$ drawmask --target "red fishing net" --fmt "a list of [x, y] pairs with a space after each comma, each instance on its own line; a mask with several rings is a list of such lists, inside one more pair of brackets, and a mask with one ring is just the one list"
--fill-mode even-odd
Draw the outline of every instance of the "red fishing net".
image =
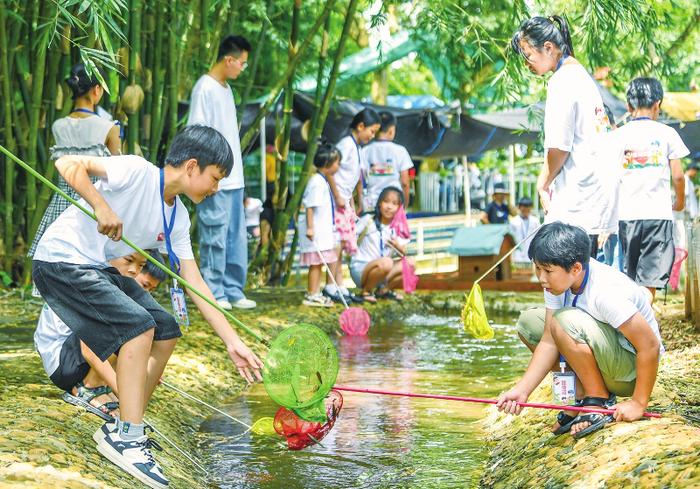
[[325, 401], [327, 418], [325, 423], [306, 421], [302, 419], [292, 411], [282, 406], [277, 412], [274, 419], [274, 427], [276, 432], [281, 435], [286, 437], [289, 450], [300, 450], [317, 443], [332, 429], [342, 407], [343, 401], [342, 395], [338, 391], [332, 390], [328, 395]]
[[342, 330], [348, 335], [353, 336], [363, 336], [367, 334], [371, 324], [371, 319], [369, 314], [365, 309], [358, 307], [349, 307], [342, 312], [339, 318], [339, 322]]

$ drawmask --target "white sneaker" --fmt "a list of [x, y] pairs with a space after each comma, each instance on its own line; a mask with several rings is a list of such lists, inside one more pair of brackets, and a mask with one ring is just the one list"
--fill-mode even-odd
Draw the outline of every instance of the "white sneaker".
[[225, 310], [230, 310], [232, 309], [232, 305], [229, 301], [225, 300], [217, 300], [217, 304], [222, 308]]
[[302, 303], [304, 305], [312, 307], [333, 307], [333, 302], [329, 298], [324, 296], [320, 293], [312, 294], [307, 293]]
[[151, 453], [151, 448], [162, 450], [159, 444], [145, 435], [135, 440], [122, 440], [116, 430], [105, 433], [104, 425], [98, 429], [93, 436], [97, 443], [97, 450], [110, 461], [148, 486], [155, 489], [168, 489], [169, 482], [164, 476], [162, 470]]
[[258, 305], [255, 301], [245, 298], [241, 298], [230, 305], [239, 309], [250, 309], [254, 308]]

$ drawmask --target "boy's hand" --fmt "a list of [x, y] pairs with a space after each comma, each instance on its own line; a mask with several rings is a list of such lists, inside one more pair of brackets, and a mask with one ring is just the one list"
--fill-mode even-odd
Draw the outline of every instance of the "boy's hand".
[[502, 411], [511, 414], [519, 415], [524, 407], [517, 404], [526, 402], [528, 398], [528, 394], [520, 389], [519, 389], [517, 385], [515, 387], [499, 396], [498, 401], [496, 405], [499, 411]]
[[122, 236], [123, 222], [106, 203], [104, 206], [96, 207], [95, 210], [95, 214], [97, 218], [98, 228], [98, 232], [107, 236], [114, 241], [119, 241]]
[[684, 210], [685, 204], [685, 200], [683, 199], [676, 198], [674, 201], [672, 209], [674, 211], [680, 211]]
[[314, 229], [312, 228], [307, 228], [306, 233], [306, 237], [311, 241], [313, 241], [314, 237]]
[[238, 369], [239, 374], [249, 383], [253, 383], [257, 380], [262, 381], [262, 377], [260, 370], [263, 366], [263, 364], [259, 358], [237, 337], [232, 344], [227, 347], [228, 354]]
[[644, 413], [645, 407], [643, 404], [633, 399], [629, 399], [629, 400], [619, 403], [612, 407], [615, 411], [614, 415], [615, 421], [627, 421], [629, 422], [638, 420], [642, 418]]

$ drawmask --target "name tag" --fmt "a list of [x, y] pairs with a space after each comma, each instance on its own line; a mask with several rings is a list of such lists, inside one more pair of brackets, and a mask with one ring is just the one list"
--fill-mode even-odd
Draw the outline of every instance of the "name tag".
[[183, 290], [175, 285], [170, 288], [171, 303], [173, 309], [173, 313], [179, 325], [186, 327], [190, 325], [187, 309], [185, 294]]
[[553, 377], [552, 390], [554, 403], [566, 405], [574, 404], [576, 399], [575, 372], [554, 372]]

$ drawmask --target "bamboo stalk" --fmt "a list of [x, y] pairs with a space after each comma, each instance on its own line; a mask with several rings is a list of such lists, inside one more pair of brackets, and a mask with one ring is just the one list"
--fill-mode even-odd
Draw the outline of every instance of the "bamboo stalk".
[[273, 87], [270, 92], [266, 100], [262, 105], [251, 125], [241, 139], [241, 148], [247, 148], [255, 135], [258, 129], [261, 119], [267, 115], [295, 70], [297, 65], [301, 62], [308, 48], [311, 44], [313, 39], [318, 32], [333, 8], [336, 0], [328, 0], [324, 6], [322, 13], [316, 20], [314, 24], [305, 37], [304, 41], [299, 48], [296, 54], [288, 66], [285, 72]]
[[163, 62], [163, 38], [165, 30], [156, 26], [155, 31], [155, 39], [154, 56], [152, 68], [152, 93], [150, 114], [151, 118], [149, 155], [152, 161], [157, 160], [158, 150], [163, 127], [162, 121], [163, 117], [162, 102], [164, 83], [164, 73], [165, 67], [162, 66]]
[[[250, 97], [254, 82], [257, 78], [260, 62], [263, 56], [265, 41], [270, 24], [269, 17], [271, 11], [274, 4], [274, 0], [268, 0], [265, 11], [266, 17], [263, 22], [255, 44], [255, 48], [253, 53], [248, 76], [242, 95], [241, 100], [240, 107], [244, 109]], [[242, 116], [239, 120], [239, 127], [242, 123]]]
[[[10, 82], [11, 78], [9, 64], [10, 54], [7, 43], [8, 38], [5, 0], [0, 0], [0, 71], [2, 75], [2, 82], [1, 86], [3, 103], [3, 128], [5, 143], [11, 152], [15, 152], [15, 142], [13, 134], [12, 105]], [[4, 176], [5, 180], [4, 213], [4, 257], [3, 270], [9, 274], [12, 269], [12, 260], [15, 232], [13, 214], [14, 209], [13, 192], [15, 185], [14, 165], [6, 160]]]
[[[142, 0], [130, 0], [130, 18], [129, 39], [130, 44], [129, 67], [129, 84], [134, 86], [137, 82], [137, 70], [138, 62], [141, 50], [141, 42]], [[134, 113], [129, 115], [127, 130], [127, 143], [128, 153], [134, 154], [136, 145], [139, 140], [139, 119], [141, 108]]]
[[177, 13], [179, 4], [179, 0], [173, 0], [170, 4], [169, 16], [168, 49], [168, 66], [167, 70], [168, 88], [167, 90], [168, 94], [168, 146], [177, 131], [177, 127], [178, 87], [179, 75], [177, 67], [177, 33], [176, 29], [177, 25]]

